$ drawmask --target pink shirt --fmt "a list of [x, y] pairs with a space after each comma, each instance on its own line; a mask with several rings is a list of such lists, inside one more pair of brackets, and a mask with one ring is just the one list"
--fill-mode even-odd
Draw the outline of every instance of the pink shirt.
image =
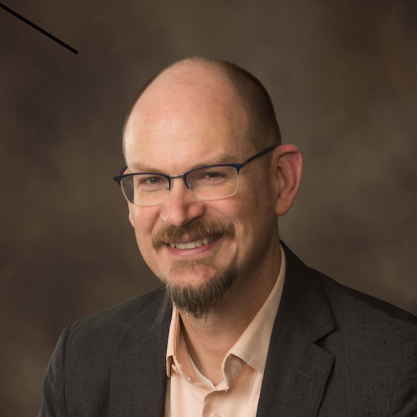
[[257, 409], [265, 366], [272, 330], [280, 302], [285, 276], [285, 255], [281, 246], [281, 264], [279, 274], [275, 284], [267, 299], [250, 324], [226, 355], [222, 365], [223, 381], [215, 387], [211, 382], [201, 374], [194, 364], [190, 356], [181, 329], [179, 312], [174, 308], [170, 326], [167, 350], [167, 385], [165, 401], [165, 417], [255, 417]]

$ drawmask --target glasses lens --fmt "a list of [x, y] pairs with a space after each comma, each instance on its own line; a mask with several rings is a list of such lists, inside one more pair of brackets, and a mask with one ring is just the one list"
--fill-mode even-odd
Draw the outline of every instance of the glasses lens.
[[121, 182], [121, 186], [124, 194], [128, 201], [135, 205], [144, 206], [158, 205], [164, 202], [169, 192], [168, 189], [168, 182], [166, 178], [162, 176], [145, 174], [139, 174], [123, 178]]
[[212, 200], [230, 197], [236, 193], [238, 186], [238, 177], [236, 168], [225, 166], [216, 166], [214, 167], [204, 168], [194, 171], [187, 176], [187, 182], [195, 197], [201, 200]]

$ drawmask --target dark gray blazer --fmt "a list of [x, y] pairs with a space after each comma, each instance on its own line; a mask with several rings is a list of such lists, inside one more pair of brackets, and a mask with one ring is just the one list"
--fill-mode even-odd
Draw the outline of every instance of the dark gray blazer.
[[[323, 274], [308, 267], [281, 241], [287, 260], [286, 275], [280, 307], [274, 325], [258, 407], [257, 416], [310, 417], [316, 416], [337, 417], [386, 416], [417, 417], [417, 317], [389, 304], [341, 285]], [[163, 417], [166, 382], [166, 349], [172, 310], [162, 291], [158, 289], [91, 316], [79, 320], [68, 326], [61, 335], [46, 372], [44, 386], [44, 396], [39, 416], [104, 417]]]

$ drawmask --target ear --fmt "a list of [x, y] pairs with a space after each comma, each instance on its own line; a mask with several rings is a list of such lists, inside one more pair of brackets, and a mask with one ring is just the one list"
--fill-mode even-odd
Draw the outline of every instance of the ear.
[[271, 168], [273, 191], [275, 194], [275, 210], [277, 216], [283, 216], [288, 212], [292, 205], [299, 189], [302, 174], [303, 158], [301, 152], [295, 145], [286, 144], [278, 146], [275, 150], [272, 161]]
[[129, 202], [128, 204], [129, 212], [129, 220], [133, 228], [135, 228], [134, 216], [133, 215], [132, 210], [132, 206]]

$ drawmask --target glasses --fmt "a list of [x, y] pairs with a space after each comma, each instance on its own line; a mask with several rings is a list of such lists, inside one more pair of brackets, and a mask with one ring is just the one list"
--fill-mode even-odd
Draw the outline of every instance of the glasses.
[[180, 175], [167, 175], [159, 173], [135, 173], [122, 175], [128, 167], [126, 166], [113, 178], [120, 186], [126, 199], [131, 203], [138, 206], [156, 206], [164, 203], [167, 199], [172, 186], [172, 179], [182, 177], [186, 186], [192, 193], [195, 198], [201, 200], [215, 200], [227, 198], [236, 194], [238, 187], [238, 182], [239, 174], [242, 168], [257, 158], [275, 149], [278, 146], [271, 146], [251, 157], [241, 164], [225, 164], [206, 166], [201, 168], [197, 168]]

